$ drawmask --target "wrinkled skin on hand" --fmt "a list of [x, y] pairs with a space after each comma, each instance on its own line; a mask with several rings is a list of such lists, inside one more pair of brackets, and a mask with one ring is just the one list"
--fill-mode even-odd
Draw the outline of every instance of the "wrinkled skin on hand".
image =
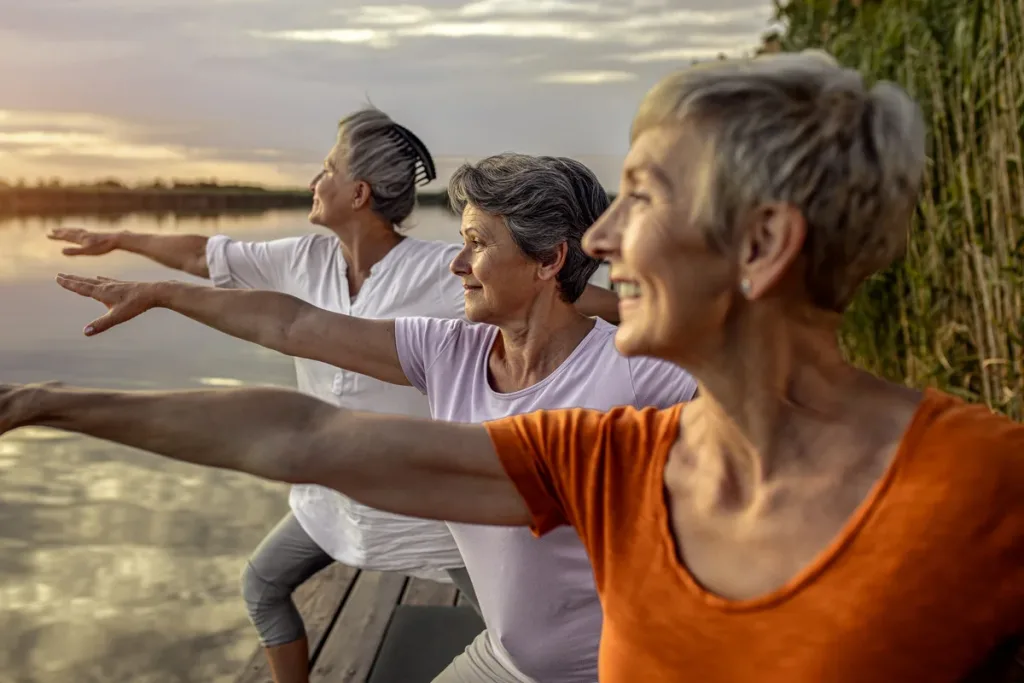
[[158, 305], [158, 283], [120, 281], [103, 277], [91, 278], [67, 274], [58, 274], [56, 281], [63, 288], [82, 296], [91, 298], [104, 304], [108, 309], [107, 313], [87, 325], [84, 330], [85, 336], [93, 336], [122, 323], [126, 322]]
[[50, 240], [67, 242], [78, 245], [77, 247], [65, 247], [61, 252], [67, 256], [97, 256], [109, 253], [117, 248], [117, 233], [92, 231], [80, 228], [66, 227], [60, 227], [51, 231], [47, 236]]

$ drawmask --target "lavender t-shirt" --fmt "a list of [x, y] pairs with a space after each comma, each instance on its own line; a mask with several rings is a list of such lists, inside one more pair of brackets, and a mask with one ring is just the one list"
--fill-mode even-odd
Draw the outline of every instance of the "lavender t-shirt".
[[[587, 554], [573, 527], [561, 527], [537, 540], [525, 527], [500, 527], [450, 523], [450, 527], [475, 588], [487, 630], [497, 655], [526, 681], [545, 683], [594, 683], [597, 679], [597, 654], [603, 618]], [[678, 366], [652, 358], [624, 357], [614, 348], [615, 327], [600, 319], [567, 359], [551, 375], [531, 387], [511, 393], [497, 393], [488, 382], [488, 356], [498, 331], [494, 326], [430, 318], [410, 317], [396, 319], [396, 344], [402, 367], [410, 383], [428, 396], [432, 418], [455, 422], [476, 423], [538, 410], [576, 407], [603, 410], [622, 405], [664, 407], [692, 399], [696, 389], [695, 380]]]

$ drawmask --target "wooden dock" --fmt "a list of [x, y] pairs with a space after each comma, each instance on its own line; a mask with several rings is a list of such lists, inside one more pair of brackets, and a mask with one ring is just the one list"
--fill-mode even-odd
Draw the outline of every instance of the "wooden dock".
[[[483, 623], [454, 587], [420, 579], [409, 579], [400, 574], [362, 571], [335, 563], [309, 580], [296, 592], [295, 601], [304, 619], [310, 646], [311, 666], [310, 683], [427, 683], [483, 629]], [[1015, 638], [1005, 644], [961, 683], [1024, 683], [1024, 639]], [[400, 635], [388, 645], [389, 631], [398, 612], [411, 609], [442, 608], [440, 620], [434, 611], [432, 624], [418, 633], [405, 633], [405, 643]], [[238, 678], [236, 683], [272, 683], [264, 654], [258, 647]], [[437, 643], [437, 631], [454, 625], [461, 632], [454, 638], [443, 638]], [[407, 659], [396, 673], [393, 659]], [[428, 659], [434, 660], [423, 664], [424, 648]]]
[[[335, 563], [306, 582], [295, 594], [295, 601], [305, 621], [311, 656], [311, 683], [366, 683], [369, 679], [387, 681], [375, 669], [380, 651], [388, 636], [389, 629], [397, 610], [419, 607], [447, 607], [460, 623], [461, 644], [445, 643], [446, 652], [426, 653], [447, 664], [484, 626], [454, 586], [420, 579], [410, 579], [401, 574], [363, 571]], [[236, 683], [272, 683], [263, 651], [258, 647], [238, 678]], [[415, 648], [402, 648], [403, 657], [416, 658]], [[424, 676], [424, 683], [429, 683], [438, 670]], [[433, 663], [435, 669], [445, 664]], [[409, 679], [406, 683], [420, 683]]]

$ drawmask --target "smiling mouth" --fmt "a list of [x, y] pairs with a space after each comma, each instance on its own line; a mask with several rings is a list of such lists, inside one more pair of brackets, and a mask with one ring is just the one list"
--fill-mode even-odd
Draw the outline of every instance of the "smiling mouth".
[[615, 290], [620, 300], [625, 299], [635, 299], [641, 297], [641, 292], [640, 285], [633, 281], [619, 281], [615, 283]]

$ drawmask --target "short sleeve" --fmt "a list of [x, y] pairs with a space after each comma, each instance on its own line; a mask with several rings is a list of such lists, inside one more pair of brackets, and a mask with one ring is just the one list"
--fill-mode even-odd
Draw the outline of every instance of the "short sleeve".
[[394, 320], [395, 326], [396, 348], [403, 371], [411, 385], [423, 393], [427, 394], [427, 377], [429, 369], [445, 347], [457, 336], [461, 321], [447, 319], [423, 317], [401, 317]]
[[697, 390], [697, 382], [690, 374], [674, 363], [647, 357], [630, 357], [629, 362], [631, 378], [638, 409], [649, 406], [664, 408], [692, 400]]
[[573, 525], [591, 552], [597, 550], [607, 524], [613, 523], [617, 511], [624, 513], [642, 497], [649, 469], [656, 460], [650, 456], [659, 447], [669, 447], [677, 435], [680, 407], [662, 411], [624, 406], [605, 412], [581, 409], [541, 411], [509, 417], [484, 423], [503, 467], [530, 510], [532, 532], [539, 536], [561, 525]]
[[572, 503], [567, 493], [573, 491], [577, 478], [586, 477], [585, 466], [589, 455], [597, 450], [606, 414], [596, 411], [577, 409], [546, 410], [504, 418], [484, 423], [504, 468], [529, 509], [532, 517], [531, 529], [535, 535], [540, 536], [561, 525], [572, 524]]
[[207, 262], [211, 281], [218, 287], [256, 289], [284, 291], [289, 278], [289, 273], [293, 271], [295, 262], [304, 242], [309, 236], [297, 237], [261, 242], [236, 241], [224, 235], [215, 235], [207, 241]]

